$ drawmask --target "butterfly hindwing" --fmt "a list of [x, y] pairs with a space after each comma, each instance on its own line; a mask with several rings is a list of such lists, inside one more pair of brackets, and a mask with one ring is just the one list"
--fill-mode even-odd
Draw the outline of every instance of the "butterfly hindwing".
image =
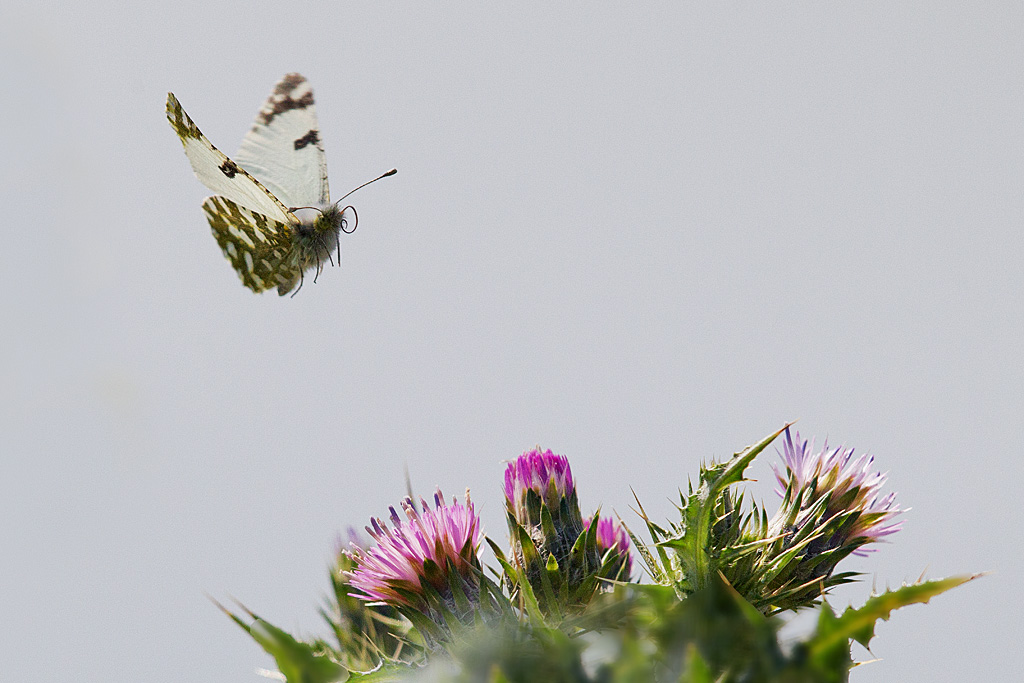
[[244, 169], [213, 146], [184, 111], [173, 93], [168, 93], [166, 109], [167, 117], [182, 143], [195, 174], [207, 188], [242, 207], [261, 214], [272, 220], [286, 224], [297, 221], [294, 215], [265, 187]]
[[291, 290], [300, 280], [302, 269], [293, 241], [293, 232], [290, 226], [247, 209], [225, 197], [213, 196], [204, 200], [203, 207], [215, 238], [245, 286], [257, 293], [276, 287], [281, 295]]
[[301, 74], [289, 73], [280, 80], [258, 113], [251, 129], [244, 137], [235, 159], [251, 175], [259, 178], [268, 189], [287, 207], [318, 207], [329, 205], [329, 194], [326, 161], [316, 115], [312, 87]]

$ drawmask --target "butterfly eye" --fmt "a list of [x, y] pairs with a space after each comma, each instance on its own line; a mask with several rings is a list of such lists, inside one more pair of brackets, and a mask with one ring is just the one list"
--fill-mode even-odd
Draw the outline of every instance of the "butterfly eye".
[[354, 207], [350, 205], [344, 208], [341, 213], [340, 224], [340, 230], [347, 234], [354, 232], [358, 224], [358, 216]]

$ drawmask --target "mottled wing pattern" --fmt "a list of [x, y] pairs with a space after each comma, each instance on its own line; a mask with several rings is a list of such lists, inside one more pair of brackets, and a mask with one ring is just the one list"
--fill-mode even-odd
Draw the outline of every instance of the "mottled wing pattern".
[[224, 197], [214, 196], [206, 199], [203, 206], [215, 238], [245, 286], [258, 293], [276, 287], [281, 295], [291, 290], [298, 282], [301, 276], [301, 268], [296, 254], [292, 248], [292, 228], [288, 225], [247, 209]]
[[261, 180], [274, 195], [289, 208], [306, 206], [319, 207], [329, 204], [329, 194], [326, 162], [315, 111], [312, 87], [304, 77], [296, 73], [290, 73], [283, 77], [260, 110], [252, 127], [244, 138], [235, 158], [244, 169]]
[[239, 205], [279, 222], [287, 224], [297, 220], [293, 214], [265, 187], [236, 163], [213, 146], [184, 111], [173, 93], [168, 93], [166, 109], [168, 120], [184, 146], [185, 152], [198, 179], [210, 190]]

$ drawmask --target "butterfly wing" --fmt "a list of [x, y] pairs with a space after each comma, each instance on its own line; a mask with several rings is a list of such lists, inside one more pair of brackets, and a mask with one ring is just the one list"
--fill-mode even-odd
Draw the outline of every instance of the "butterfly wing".
[[264, 215], [268, 218], [285, 224], [298, 221], [294, 215], [265, 187], [241, 167], [213, 146], [184, 111], [173, 93], [168, 93], [166, 110], [168, 119], [182, 143], [186, 154], [197, 177], [207, 188], [241, 206]]
[[243, 140], [235, 158], [240, 165], [253, 176], [257, 177], [288, 207], [322, 207], [329, 204], [329, 195], [326, 160], [320, 136], [312, 89], [305, 77], [291, 72], [281, 79], [257, 115], [254, 124]]
[[293, 232], [290, 226], [243, 207], [225, 197], [213, 196], [204, 200], [203, 207], [215, 238], [245, 286], [258, 293], [274, 287], [283, 295], [292, 289], [301, 277], [302, 269], [297, 253], [293, 246]]

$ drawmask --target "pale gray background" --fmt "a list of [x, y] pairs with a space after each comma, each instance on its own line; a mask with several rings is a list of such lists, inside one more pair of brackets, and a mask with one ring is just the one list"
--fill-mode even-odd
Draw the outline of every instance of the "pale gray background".
[[[405, 464], [422, 493], [439, 484], [451, 495], [470, 485], [492, 536], [505, 540], [499, 485], [503, 461], [538, 443], [571, 457], [584, 505], [628, 512], [631, 485], [658, 519], [703, 457], [723, 457], [797, 417], [802, 431], [873, 452], [909, 512], [905, 530], [873, 557], [847, 563], [870, 577], [833, 600], [861, 603], [876, 584], [984, 570], [996, 573], [883, 623], [873, 653], [884, 660], [854, 672], [855, 682], [1011, 680], [1020, 636], [1024, 223], [1024, 10], [1020, 3], [814, 3], [680, 8], [677, 3], [631, 4], [258, 2], [70, 3], [5, 4], [1, 23], [3, 248], [0, 540], [0, 678], [6, 681], [251, 682], [269, 659], [203, 597], [234, 595], [281, 627], [324, 634], [316, 612], [335, 535], [401, 498]], [[164, 117], [165, 94], [172, 89], [213, 142], [232, 153], [275, 80], [296, 69], [314, 84], [335, 196], [395, 165], [401, 173], [355, 195], [361, 228], [344, 239], [345, 263], [291, 299], [245, 291], [214, 243], [199, 207], [204, 195]], [[755, 466], [755, 493], [774, 506], [766, 457]]]

